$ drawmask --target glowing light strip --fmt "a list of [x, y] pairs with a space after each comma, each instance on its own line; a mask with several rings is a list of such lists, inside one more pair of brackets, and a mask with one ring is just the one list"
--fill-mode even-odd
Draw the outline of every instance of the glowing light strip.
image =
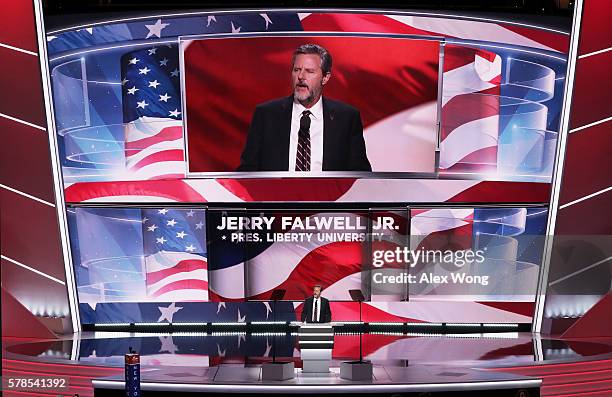
[[298, 333], [297, 335], [301, 337], [302, 336], [334, 336], [334, 333]]
[[37, 274], [44, 277], [56, 282], [62, 285], [66, 285], [66, 283], [65, 282], [47, 274], [31, 267], [24, 264], [18, 261], [8, 257], [4, 255], [0, 255], [1, 258], [21, 267]]
[[562, 277], [550, 283], [549, 286], [552, 286], [584, 272], [593, 268], [612, 259], [612, 256], [609, 257], [604, 259], [590, 265], [584, 268], [582, 268], [572, 273]]
[[37, 56], [39, 55], [35, 52], [34, 52], [17, 47], [9, 45], [4, 43], [0, 43], [0, 47], [1, 47], [24, 53], [30, 55]]
[[559, 206], [559, 210], [566, 208], [570, 206], [589, 199], [612, 190], [612, 186], [609, 187], [601, 190], [578, 199]]
[[48, 132], [48, 137], [54, 189], [59, 236], [60, 238], [67, 290], [67, 296], [69, 304], [72, 332], [79, 332], [81, 328], [75, 277], [72, 261], [70, 242], [68, 234], [68, 228], [64, 195], [63, 178], [61, 166], [53, 104], [51, 93], [51, 82], [46, 44], [42, 0], [34, 0], [34, 8], [41, 77], [42, 89]]
[[579, 127], [573, 129], [569, 131], [570, 134], [573, 133], [577, 132], [584, 129], [589, 128], [596, 125], [607, 122], [611, 120], [612, 120], [612, 116], [611, 116], [595, 122]]
[[[556, 152], [552, 175], [550, 200], [549, 205], [549, 213], [546, 230], [546, 236], [554, 235], [557, 214], [559, 207], [561, 185], [568, 133], [577, 57], [583, 5], [583, 0], [576, 0], [573, 18], [572, 31], [568, 56], [566, 85], [564, 90]], [[532, 332], [539, 333], [542, 327], [548, 282], [548, 276], [552, 254], [552, 239], [546, 239], [539, 274], [536, 295], [535, 307], [532, 326]]]
[[35, 128], [46, 132], [47, 130], [45, 127], [34, 124], [18, 118], [4, 114], [5, 113], [0, 113], [0, 117], [3, 117], [16, 122]]
[[[373, 392], [439, 391], [480, 390], [512, 388], [519, 388], [540, 387], [542, 379], [525, 379], [523, 380], [481, 381], [416, 384], [343, 384], [321, 385], [295, 384], [289, 385], [277, 384], [273, 385], [253, 384], [193, 384], [181, 383], [141, 382], [141, 390], [162, 391], [178, 388], [182, 391], [189, 392], [194, 391], [239, 392], [260, 393], [323, 392], [346, 392], [364, 393], [364, 387]], [[123, 389], [125, 382], [120, 380], [110, 380], [92, 379], [93, 388]]]
[[331, 341], [299, 341], [299, 344], [332, 344], [335, 342]]
[[34, 200], [51, 207], [55, 207], [55, 204], [52, 203], [39, 198], [26, 193], [16, 189], [10, 187], [0, 183], [0, 187], [20, 195], [30, 199]]
[[604, 53], [610, 51], [612, 51], [612, 47], [609, 47], [607, 48], [589, 53], [578, 56], [578, 59], [583, 59], [592, 56]]

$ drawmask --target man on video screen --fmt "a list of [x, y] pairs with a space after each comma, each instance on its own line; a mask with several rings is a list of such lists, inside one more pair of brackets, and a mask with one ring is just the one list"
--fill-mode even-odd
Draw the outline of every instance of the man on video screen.
[[323, 89], [331, 77], [332, 58], [330, 53], [323, 47], [313, 44], [306, 44], [297, 48], [293, 54], [291, 80], [293, 92], [291, 96], [273, 100], [257, 106], [253, 115], [238, 171], [293, 171], [297, 172], [322, 171], [371, 171], [371, 166], [367, 157], [363, 133], [363, 128], [359, 111], [350, 105], [323, 97]]

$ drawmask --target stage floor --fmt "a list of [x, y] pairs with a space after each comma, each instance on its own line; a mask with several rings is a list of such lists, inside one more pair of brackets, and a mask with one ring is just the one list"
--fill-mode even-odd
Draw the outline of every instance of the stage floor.
[[[332, 353], [331, 372], [322, 378], [308, 378], [301, 373], [302, 360], [296, 335], [244, 334], [165, 334], [91, 333], [85, 332], [53, 341], [15, 339], [3, 338], [3, 377], [34, 373], [44, 376], [58, 374], [68, 376], [72, 382], [70, 391], [82, 396], [93, 395], [92, 379], [114, 376], [123, 377], [124, 355], [131, 347], [141, 354], [143, 380], [175, 379], [172, 384], [186, 384], [197, 378], [202, 385], [205, 378], [226, 379], [223, 374], [235, 373], [239, 383], [248, 385], [260, 378], [261, 364], [272, 360], [273, 347], [279, 359], [294, 361], [297, 376], [289, 385], [341, 385], [347, 382], [339, 378], [338, 369], [342, 361], [358, 359], [359, 355], [359, 335], [336, 335]], [[496, 333], [490, 334], [438, 335], [415, 335], [365, 334], [362, 339], [364, 357], [374, 364], [374, 383], [392, 384], [406, 375], [413, 380], [428, 379], [427, 383], [445, 383], [440, 381], [460, 383], [478, 373], [484, 382], [488, 377], [507, 376], [501, 373], [513, 373], [514, 380], [520, 380], [522, 375], [544, 380], [543, 395], [554, 395], [569, 382], [578, 382], [593, 395], [612, 395], [612, 339], [561, 340], [545, 338], [529, 333]], [[565, 382], [560, 389], [547, 389], [549, 374], [555, 382]], [[440, 373], [463, 374], [455, 376], [435, 375]], [[563, 376], [574, 372], [582, 374], [574, 377]]]

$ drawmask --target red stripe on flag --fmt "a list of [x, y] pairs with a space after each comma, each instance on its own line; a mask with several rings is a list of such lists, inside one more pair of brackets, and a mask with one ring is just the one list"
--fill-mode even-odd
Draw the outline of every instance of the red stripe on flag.
[[466, 172], [480, 173], [493, 172], [497, 170], [497, 156], [498, 146], [491, 146], [477, 150], [468, 154], [451, 166], [444, 170], [448, 172]]
[[523, 203], [543, 203], [548, 201], [551, 187], [549, 183], [523, 182], [495, 181], [483, 181], [457, 194], [445, 202], [476, 202]]
[[319, 179], [309, 178], [286, 178], [282, 179], [217, 179], [218, 182], [229, 191], [244, 201], [336, 201], [350, 189], [357, 179], [355, 178], [323, 178]]
[[166, 180], [164, 181], [139, 181], [117, 182], [86, 182], [74, 184], [65, 189], [66, 202], [76, 203], [101, 198], [117, 196], [146, 196], [159, 197], [181, 202], [205, 202], [206, 200], [200, 193], [181, 180]]
[[461, 45], [448, 45], [445, 47], [444, 60], [444, 72], [446, 72], [468, 65], [474, 62], [477, 55], [491, 62], [493, 62], [497, 54], [493, 52], [489, 51]]
[[157, 271], [151, 272], [146, 272], [146, 281], [148, 285], [153, 284], [169, 276], [183, 272], [187, 272], [200, 269], [207, 270], [207, 262], [204, 260], [190, 259], [192, 260], [183, 260], [174, 266], [169, 268]]
[[172, 149], [168, 150], [162, 150], [151, 154], [145, 157], [137, 162], [133, 166], [129, 167], [130, 170], [135, 171], [140, 169], [150, 164], [159, 163], [167, 161], [184, 161], [184, 153], [182, 149]]
[[125, 141], [125, 148], [128, 156], [138, 153], [138, 152], [155, 144], [166, 141], [172, 141], [182, 139], [183, 136], [182, 131], [182, 127], [178, 126], [168, 127], [164, 128], [159, 132], [152, 136], [138, 140], [130, 141]]
[[419, 29], [393, 19], [385, 15], [367, 14], [331, 13], [313, 13], [302, 20], [302, 26], [305, 31], [329, 31], [352, 32], [367, 32], [386, 33], [409, 34], [431, 36], [444, 36], [441, 34]]
[[501, 26], [518, 34], [546, 46], [563, 53], [567, 54], [569, 50], [569, 46], [570, 38], [569, 34], [564, 34], [543, 30], [524, 27], [515, 25], [503, 24]]
[[154, 297], [159, 297], [165, 293], [177, 290], [200, 290], [206, 292], [208, 288], [208, 282], [203, 280], [191, 279], [181, 280], [167, 284], [158, 290], [154, 294], [150, 295]]
[[531, 317], [533, 316], [535, 307], [535, 302], [475, 302], [480, 304], [509, 312]]
[[494, 116], [499, 115], [500, 99], [499, 100], [500, 88], [499, 86], [481, 91], [465, 94], [458, 95], [450, 99], [444, 106], [442, 110], [442, 124], [441, 139], [443, 140], [447, 138], [453, 130], [469, 122]]
[[314, 285], [321, 285], [323, 289], [343, 278], [350, 275], [361, 271], [362, 264], [364, 263], [362, 243], [358, 242], [335, 242], [317, 248], [308, 253], [293, 270], [285, 281], [266, 292], [250, 297], [252, 299], [269, 299], [273, 289], [282, 289], [286, 290], [285, 299], [302, 299], [310, 294]]

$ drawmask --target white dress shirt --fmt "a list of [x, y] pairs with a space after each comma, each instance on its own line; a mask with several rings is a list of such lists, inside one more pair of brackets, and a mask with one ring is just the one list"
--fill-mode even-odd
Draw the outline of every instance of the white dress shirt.
[[[321, 301], [320, 297], [318, 298], [313, 298], [313, 304], [312, 311], [313, 309], [312, 317], [312, 321], [315, 322], [319, 322], [320, 318], [321, 306]], [[315, 309], [315, 303], [316, 305], [316, 312]]]
[[295, 171], [298, 142], [299, 137], [298, 134], [300, 126], [300, 121], [303, 111], [308, 110], [311, 112], [310, 118], [311, 120], [310, 130], [311, 152], [311, 164], [310, 171], [318, 172], [322, 171], [323, 153], [323, 114], [322, 97], [320, 97], [317, 103], [309, 109], [294, 101], [292, 109], [289, 154], [289, 171], [301, 173], [305, 171]]

